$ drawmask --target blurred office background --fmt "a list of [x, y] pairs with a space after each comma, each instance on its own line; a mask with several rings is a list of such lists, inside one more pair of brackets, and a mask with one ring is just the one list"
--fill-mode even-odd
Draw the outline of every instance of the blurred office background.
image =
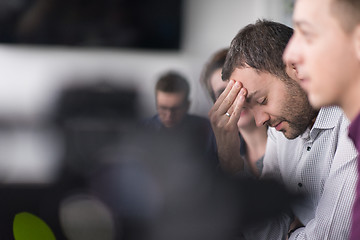
[[[231, 40], [242, 27], [261, 18], [271, 19], [291, 25], [291, 0], [228, 0], [224, 1], [214, 0], [182, 0], [164, 1], [177, 3], [181, 9], [171, 11], [179, 13], [177, 21], [179, 21], [178, 32], [174, 38], [177, 42], [162, 49], [157, 49], [150, 46], [144, 48], [113, 46], [105, 44], [101, 46], [61, 44], [52, 42], [45, 44], [35, 44], [30, 41], [24, 43], [3, 35], [14, 30], [10, 28], [17, 20], [15, 13], [27, 4], [32, 3], [52, 2], [57, 1], [30, 1], [16, 0], [0, 2], [0, 18], [3, 22], [0, 27], [3, 34], [0, 44], [0, 61], [1, 69], [0, 92], [0, 126], [15, 125], [33, 125], [46, 119], [54, 107], [56, 99], [63, 88], [71, 84], [82, 82], [86, 83], [106, 81], [114, 82], [124, 88], [135, 89], [137, 93], [136, 111], [139, 117], [147, 117], [155, 113], [154, 85], [159, 75], [170, 69], [177, 70], [184, 74], [191, 83], [191, 103], [190, 113], [206, 116], [212, 104], [199, 82], [199, 78], [202, 67], [211, 54], [220, 48], [229, 46]], [[18, 166], [11, 171], [4, 170], [5, 175], [15, 174], [16, 178], [20, 176], [25, 178], [26, 174], [17, 173], [18, 169], [30, 170], [34, 169], [34, 174], [40, 181], [42, 174], [38, 175], [35, 170], [41, 169], [49, 164], [48, 158], [57, 150], [50, 147], [44, 148], [43, 144], [51, 142], [45, 138], [40, 138], [35, 142], [21, 130], [21, 136], [11, 132], [3, 132], [0, 137], [2, 156], [0, 160], [0, 169], [8, 169], [11, 165]], [[78, 2], [82, 6], [86, 6], [80, 1], [60, 1], [68, 4]], [[22, 15], [25, 23], [35, 11], [27, 13], [27, 18]], [[160, 10], [149, 8], [151, 14], [156, 15]], [[46, 164], [42, 163], [38, 153], [41, 148], [42, 157]], [[47, 21], [45, 17], [37, 21], [43, 24]], [[16, 146], [21, 146], [22, 151], [13, 151]], [[11, 155], [12, 161], [7, 161], [7, 154]], [[142, 18], [141, 11], [135, 18]], [[22, 160], [25, 155], [27, 160], [25, 164]], [[154, 1], [159, 5], [162, 1]], [[15, 15], [11, 20], [11, 14]]]
[[[55, 33], [44, 16], [37, 18], [33, 15], [42, 9], [46, 9], [45, 5], [57, 1], [53, 0], [38, 1], [14, 0], [0, 2], [0, 64], [0, 183], [11, 184], [35, 184], [52, 183], [59, 173], [59, 168], [63, 163], [59, 161], [64, 153], [64, 147], [56, 132], [45, 126], [52, 118], [60, 97], [64, 89], [70, 86], [95, 84], [109, 84], [136, 94], [127, 110], [132, 111], [139, 118], [149, 117], [156, 112], [154, 90], [155, 83], [160, 74], [171, 69], [181, 72], [190, 81], [191, 87], [190, 99], [191, 103], [190, 113], [206, 116], [212, 104], [199, 82], [200, 73], [205, 62], [218, 49], [229, 46], [232, 39], [241, 28], [250, 23], [262, 18], [279, 21], [291, 26], [291, 10], [292, 0], [191, 0], [153, 1], [158, 4], [174, 2], [181, 9], [172, 9], [172, 14], [179, 14], [176, 18], [170, 16], [178, 28], [170, 40], [162, 39], [163, 44], [143, 45], [117, 45], [112, 42], [102, 41], [95, 37], [90, 41], [60, 42], [61, 31], [67, 32], [66, 26]], [[34, 28], [36, 22], [40, 23], [50, 32], [47, 37], [48, 42], [41, 43], [41, 34], [23, 41], [13, 35], [15, 26], [19, 27], [22, 34], [26, 35], [28, 29]], [[133, 18], [140, 20], [144, 16], [166, 14], [166, 10], [150, 6], [149, 1], [132, 1], [132, 8], [138, 4], [147, 3], [146, 8], [138, 12]], [[77, 13], [71, 12], [69, 18], [80, 13], [87, 2], [95, 3], [92, 1], [71, 1], [58, 1], [68, 3], [79, 3]], [[22, 8], [27, 9], [27, 15], [22, 17], [22, 21], [18, 20]], [[30, 3], [38, 4], [37, 8], [31, 9]], [[101, 0], [102, 4], [117, 2]], [[92, 30], [94, 21], [86, 26]], [[71, 29], [71, 21], [66, 22]], [[57, 13], [54, 9], [49, 15]], [[57, 14], [51, 19], [56, 21]], [[74, 35], [80, 35], [75, 29]], [[149, 21], [146, 26], [152, 26]], [[129, 36], [134, 33], [129, 30]], [[103, 20], [103, 16], [96, 16]]]

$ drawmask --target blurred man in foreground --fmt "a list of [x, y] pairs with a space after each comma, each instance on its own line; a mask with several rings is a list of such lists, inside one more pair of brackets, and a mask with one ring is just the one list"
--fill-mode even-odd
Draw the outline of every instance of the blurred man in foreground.
[[[302, 77], [301, 85], [308, 93], [311, 104], [316, 107], [320, 107], [330, 105], [336, 105], [341, 106], [347, 116], [352, 122], [350, 126], [348, 134], [353, 141], [358, 151], [360, 150], [360, 49], [360, 1], [354, 0], [346, 0], [342, 1], [336, 0], [302, 0], [296, 2], [293, 18], [295, 27], [295, 33], [287, 47], [284, 56], [284, 60], [297, 67], [298, 75]], [[356, 198], [353, 210], [352, 228], [350, 240], [360, 239], [360, 186], [357, 182], [357, 191]]]

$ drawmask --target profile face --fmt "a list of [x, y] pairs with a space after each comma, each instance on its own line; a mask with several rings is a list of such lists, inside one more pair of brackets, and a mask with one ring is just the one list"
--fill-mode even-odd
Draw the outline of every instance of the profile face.
[[311, 122], [314, 116], [313, 110], [310, 105], [307, 99], [306, 94], [295, 80], [291, 84], [287, 84], [275, 76], [269, 73], [259, 72], [249, 66], [244, 68], [236, 68], [231, 75], [230, 79], [240, 82], [247, 91], [245, 102], [245, 107], [251, 110], [254, 116], [257, 126], [267, 125], [270, 127], [274, 127], [277, 131], [281, 131], [287, 138], [291, 139], [295, 138], [304, 132]]
[[339, 21], [331, 11], [330, 6], [332, 0], [298, 0], [296, 3], [293, 16], [295, 31], [286, 49], [283, 57], [285, 62], [296, 65], [302, 88], [308, 93], [310, 103], [316, 108], [329, 105], [342, 105], [345, 100], [347, 91], [354, 79], [354, 73], [358, 69], [356, 57], [355, 43], [352, 36], [344, 31]]
[[[228, 83], [228, 81], [223, 81], [222, 78], [221, 74], [222, 70], [220, 67], [218, 70], [214, 71], [210, 78], [210, 83], [216, 99], [218, 98], [225, 89]], [[243, 109], [242, 111], [239, 119], [237, 125], [239, 129], [248, 127], [253, 126], [255, 126], [255, 120], [252, 113], [247, 109]]]
[[167, 92], [157, 91], [156, 98], [157, 109], [159, 117], [163, 125], [167, 128], [172, 128], [178, 126], [182, 121], [188, 111], [189, 103], [187, 99], [185, 99], [185, 93], [181, 92], [175, 93], [171, 93]]

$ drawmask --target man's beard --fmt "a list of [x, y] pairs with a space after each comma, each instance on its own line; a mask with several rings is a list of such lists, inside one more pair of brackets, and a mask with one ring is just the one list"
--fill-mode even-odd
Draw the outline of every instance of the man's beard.
[[293, 139], [304, 133], [308, 127], [310, 127], [318, 113], [318, 110], [315, 110], [311, 105], [304, 90], [296, 83], [292, 84], [287, 84], [288, 90], [288, 98], [289, 100], [287, 105], [283, 108], [282, 112], [282, 116], [286, 116], [281, 120], [288, 122], [289, 128], [283, 131], [284, 136], [289, 139]]

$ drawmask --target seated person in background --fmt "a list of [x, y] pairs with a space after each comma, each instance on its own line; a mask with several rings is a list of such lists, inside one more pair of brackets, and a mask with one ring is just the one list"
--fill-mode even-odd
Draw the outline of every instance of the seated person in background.
[[[267, 136], [267, 128], [265, 125], [257, 127], [252, 113], [248, 110], [244, 109], [241, 114], [236, 127], [232, 124], [226, 124], [226, 122], [221, 122], [219, 126], [216, 122], [212, 122], [212, 127], [215, 135], [219, 161], [221, 166], [226, 172], [235, 173], [243, 172], [245, 176], [254, 176], [259, 177], [262, 171], [264, 154], [265, 152]], [[204, 67], [200, 81], [206, 88], [214, 103], [227, 86], [228, 81], [222, 81], [221, 72], [224, 64], [228, 50], [227, 48], [216, 51]], [[215, 119], [219, 116], [214, 116], [218, 113], [212, 109], [209, 113], [210, 119]]]
[[176, 138], [184, 137], [189, 139], [189, 145], [193, 146], [195, 151], [205, 152], [205, 156], [211, 163], [215, 165], [217, 160], [216, 157], [215, 149], [211, 141], [213, 134], [210, 122], [207, 118], [190, 114], [188, 113], [190, 105], [189, 95], [190, 91], [190, 86], [187, 80], [178, 72], [170, 71], [162, 75], [158, 80], [155, 87], [156, 104], [157, 114], [143, 122], [145, 128], [161, 133], [168, 134], [176, 134]]
[[203, 117], [187, 114], [190, 106], [189, 94], [190, 92], [190, 86], [187, 80], [183, 76], [176, 72], [170, 71], [161, 76], [156, 83], [155, 90], [157, 114], [143, 122], [147, 127], [158, 130], [165, 130], [169, 131], [182, 130], [193, 127], [198, 127], [202, 125], [206, 127], [209, 123], [207, 119]]
[[[218, 121], [231, 121], [235, 127], [244, 106], [253, 112], [257, 126], [268, 124], [269, 128], [263, 170], [261, 179], [276, 179], [285, 184], [290, 191], [304, 194], [305, 198], [291, 205], [292, 213], [284, 214], [275, 220], [259, 223], [244, 231], [244, 239], [335, 239], [348, 239], [351, 225], [351, 212], [355, 194], [355, 185], [357, 177], [357, 152], [347, 135], [347, 129], [350, 123], [339, 107], [326, 107], [319, 109], [312, 109], [306, 94], [299, 84], [300, 81], [292, 64], [285, 64], [282, 59], [283, 52], [293, 33], [292, 29], [280, 23], [259, 20], [254, 24], [248, 25], [239, 32], [232, 41], [223, 69], [222, 78], [230, 81], [223, 93], [219, 97], [215, 108], [222, 116]], [[231, 114], [230, 118], [225, 115], [227, 112]]]

